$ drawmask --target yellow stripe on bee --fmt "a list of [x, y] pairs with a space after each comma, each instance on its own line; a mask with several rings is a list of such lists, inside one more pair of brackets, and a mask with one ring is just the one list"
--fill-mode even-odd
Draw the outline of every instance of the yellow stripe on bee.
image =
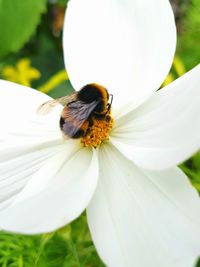
[[94, 83], [90, 84], [92, 85], [97, 88], [98, 88], [99, 92], [100, 91], [104, 105], [104, 107], [102, 113], [106, 112], [107, 108], [108, 97], [106, 88], [98, 84]]

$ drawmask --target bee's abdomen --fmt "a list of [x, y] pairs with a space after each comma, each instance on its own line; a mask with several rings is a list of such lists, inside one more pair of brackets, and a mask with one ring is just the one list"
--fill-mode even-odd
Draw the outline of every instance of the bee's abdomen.
[[77, 137], [77, 139], [82, 137], [86, 135], [85, 134], [84, 130], [80, 129], [75, 133], [77, 134], [74, 134], [72, 138], [76, 139]]
[[85, 121], [81, 126], [82, 127], [78, 127], [76, 124], [76, 121], [68, 120], [61, 117], [60, 120], [60, 128], [63, 133], [68, 137], [73, 138], [79, 138], [85, 136], [87, 132], [89, 125], [89, 121]]

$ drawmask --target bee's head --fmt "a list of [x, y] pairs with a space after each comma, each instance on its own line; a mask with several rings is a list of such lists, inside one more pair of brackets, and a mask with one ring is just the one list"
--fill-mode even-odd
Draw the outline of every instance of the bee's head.
[[83, 87], [78, 93], [78, 98], [82, 101], [87, 102], [85, 103], [90, 103], [94, 101], [107, 101], [109, 97], [107, 90], [103, 87], [99, 85], [92, 83], [94, 84], [89, 84]]

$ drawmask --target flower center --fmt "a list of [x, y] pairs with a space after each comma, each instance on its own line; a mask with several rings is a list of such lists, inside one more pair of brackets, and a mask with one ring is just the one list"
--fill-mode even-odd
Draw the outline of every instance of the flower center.
[[85, 136], [81, 138], [81, 142], [84, 146], [88, 147], [91, 146], [95, 148], [101, 144], [104, 141], [109, 139], [109, 135], [111, 130], [113, 126], [114, 121], [110, 114], [110, 112], [108, 112], [103, 118], [99, 118], [95, 116], [92, 119], [92, 125], [88, 127], [88, 128], [87, 132]]

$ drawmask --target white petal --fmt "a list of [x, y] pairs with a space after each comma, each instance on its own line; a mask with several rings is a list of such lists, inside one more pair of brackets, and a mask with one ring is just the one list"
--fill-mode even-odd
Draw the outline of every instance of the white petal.
[[106, 86], [109, 92], [114, 94], [114, 104], [118, 105], [129, 102], [140, 103], [154, 91], [158, 89], [168, 72], [171, 64], [175, 48], [176, 38], [176, 32], [173, 14], [168, 0], [159, 1], [155, 0], [100, 0], [74, 0], [69, 2], [65, 21], [64, 32], [64, 52], [66, 68], [74, 88], [79, 89], [88, 83], [95, 82]]
[[0, 210], [11, 204], [16, 198], [16, 197], [26, 185], [34, 173], [37, 172], [47, 159], [57, 153], [64, 142], [61, 138], [61, 132], [59, 129], [59, 121], [60, 111], [57, 109], [48, 116], [39, 116], [36, 112], [37, 108], [43, 103], [51, 99], [50, 97], [36, 90], [13, 83], [1, 80], [0, 81], [0, 120], [1, 124], [0, 139]]
[[164, 171], [146, 171], [137, 167], [120, 154], [116, 149], [110, 146], [104, 146], [100, 154], [100, 165], [101, 173], [95, 194], [91, 201], [87, 211], [89, 226], [95, 245], [103, 261], [110, 267], [131, 267], [135, 266], [140, 267], [193, 267], [196, 258], [200, 253], [200, 201], [197, 193], [192, 187], [184, 174], [178, 168], [174, 168]]
[[43, 103], [51, 99], [50, 97], [36, 90], [13, 83], [6, 81], [0, 80], [0, 117], [1, 125], [0, 140], [3, 144], [3, 146], [9, 144], [18, 144], [22, 141], [24, 145], [24, 143], [37, 142], [43, 140], [52, 139], [56, 138], [60, 136], [59, 124], [60, 110], [60, 106], [54, 110], [50, 115], [44, 116], [38, 115], [36, 112], [38, 107]]
[[96, 187], [98, 172], [98, 163], [96, 155], [91, 150], [82, 148], [68, 159], [68, 155], [67, 150], [62, 151], [57, 155], [48, 161], [38, 172], [33, 178], [27, 188], [22, 192], [22, 196], [9, 207], [1, 212], [0, 213], [0, 227], [5, 230], [13, 231], [23, 233], [37, 233], [53, 231], [71, 221], [81, 214], [88, 204]]
[[165, 88], [159, 91], [150, 99], [139, 108], [116, 121], [116, 129], [112, 132], [113, 137], [112, 141], [124, 155], [142, 167], [149, 169], [162, 169], [177, 165], [189, 157], [200, 148], [200, 123], [199, 119], [200, 109], [200, 92], [199, 88], [200, 80], [200, 64], [198, 66]]
[[63, 145], [59, 139], [58, 141], [42, 143], [34, 146], [32, 145], [28, 145], [21, 147], [8, 149], [1, 153], [0, 158], [0, 209], [2, 209], [14, 202], [20, 196], [22, 191], [27, 185], [37, 171], [43, 166], [46, 161], [61, 150], [65, 149], [67, 145]]

